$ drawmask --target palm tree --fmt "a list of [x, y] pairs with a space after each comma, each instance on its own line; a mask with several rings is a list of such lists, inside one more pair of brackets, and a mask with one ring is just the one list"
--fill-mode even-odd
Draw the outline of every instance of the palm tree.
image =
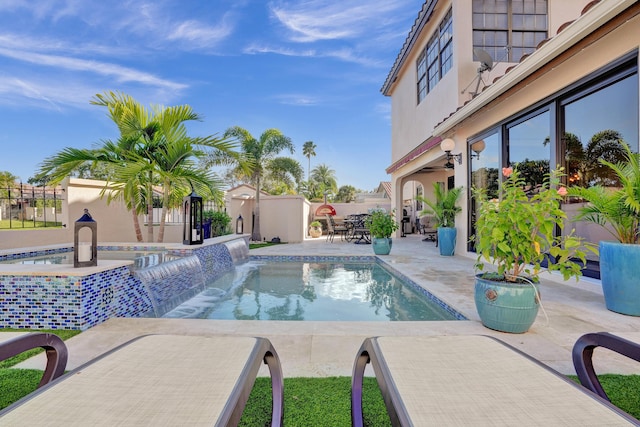
[[266, 172], [264, 182], [264, 187], [270, 194], [296, 194], [296, 188], [302, 180], [303, 173], [303, 169], [298, 161], [292, 158], [286, 157], [280, 157], [269, 161], [265, 168]]
[[149, 216], [148, 241], [153, 243], [153, 191], [162, 191], [163, 204], [158, 241], [163, 242], [166, 212], [168, 208], [178, 205], [182, 196], [187, 194], [191, 188], [196, 188], [203, 196], [214, 197], [219, 196], [220, 182], [210, 173], [196, 166], [194, 159], [202, 158], [207, 154], [201, 149], [210, 149], [224, 152], [231, 156], [238, 155], [231, 150], [235, 145], [213, 135], [205, 137], [188, 137], [184, 121], [199, 120], [199, 116], [187, 105], [172, 107], [153, 107], [150, 112], [128, 95], [108, 92], [97, 96], [90, 102], [95, 105], [107, 106], [110, 117], [118, 127], [121, 135], [117, 143], [105, 140], [101, 148], [90, 150], [68, 148], [44, 161], [39, 174], [58, 182], [68, 175], [76, 168], [87, 163], [106, 163], [113, 169], [114, 193], [109, 195], [109, 201], [115, 197], [122, 197], [131, 211], [138, 241], [142, 241], [138, 218], [145, 205]]
[[[111, 117], [118, 126], [122, 135], [137, 138], [142, 144], [141, 161], [129, 171], [123, 170], [130, 178], [146, 173], [146, 192], [147, 209], [150, 225], [148, 229], [149, 241], [153, 241], [153, 185], [161, 184], [163, 199], [158, 241], [163, 242], [166, 213], [169, 208], [177, 206], [182, 195], [188, 192], [189, 188], [196, 188], [202, 196], [221, 197], [219, 190], [222, 184], [214, 175], [196, 166], [194, 159], [204, 158], [207, 153], [203, 150], [207, 149], [225, 152], [232, 157], [238, 155], [233, 152], [234, 144], [229, 142], [227, 138], [220, 138], [214, 135], [203, 137], [188, 137], [185, 122], [201, 120], [200, 116], [194, 112], [189, 105], [166, 107], [154, 106], [150, 112], [127, 95], [110, 92], [94, 97], [92, 104], [108, 107]], [[172, 191], [175, 186], [182, 191]], [[143, 167], [146, 161], [147, 167]]]
[[316, 156], [315, 150], [316, 146], [313, 142], [314, 141], [308, 141], [303, 144], [302, 154], [308, 159], [308, 173], [307, 180], [311, 179], [310, 178], [310, 159], [312, 156]]
[[311, 180], [316, 182], [323, 193], [327, 193], [336, 194], [338, 189], [337, 182], [335, 176], [335, 171], [325, 164], [320, 164], [314, 168], [311, 172]]
[[263, 182], [267, 166], [278, 159], [277, 155], [284, 150], [288, 150], [293, 155], [295, 148], [290, 138], [285, 136], [277, 129], [268, 129], [262, 133], [258, 139], [252, 136], [250, 132], [238, 126], [234, 126], [225, 131], [224, 137], [237, 140], [241, 146], [242, 157], [231, 158], [222, 152], [211, 153], [205, 162], [207, 166], [224, 164], [233, 165], [235, 170], [248, 178], [249, 182], [255, 187], [256, 191], [253, 232], [251, 237], [253, 241], [261, 241], [260, 224], [260, 212], [259, 205]]
[[356, 188], [350, 185], [344, 185], [339, 188], [336, 196], [334, 200], [337, 202], [351, 203], [355, 200], [356, 192], [357, 192]]

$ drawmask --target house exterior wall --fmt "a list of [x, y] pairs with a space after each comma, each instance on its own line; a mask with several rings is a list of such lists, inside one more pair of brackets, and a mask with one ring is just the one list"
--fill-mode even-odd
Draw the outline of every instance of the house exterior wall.
[[[488, 87], [470, 102], [470, 96], [460, 96], [461, 90], [473, 80], [478, 63], [472, 61], [471, 10], [467, 2], [453, 1], [454, 51], [453, 69], [448, 72], [446, 77], [457, 76], [457, 82], [442, 79], [422, 103], [426, 106], [416, 105], [416, 58], [439, 22], [438, 16], [445, 14], [452, 2], [438, 2], [433, 19], [427, 24], [404, 65], [388, 93], [392, 99], [392, 163], [389, 169], [392, 176], [393, 206], [402, 206], [404, 184], [413, 179], [423, 185], [427, 198], [433, 181], [443, 181], [443, 174], [455, 176], [455, 186], [468, 186], [468, 140], [565, 89], [631, 52], [637, 52], [640, 46], [640, 17], [631, 9], [638, 9], [634, 1], [614, 0], [601, 2], [581, 16], [581, 12], [589, 1], [571, 1], [549, 0], [548, 19], [549, 37], [556, 36], [558, 28], [569, 21], [576, 21], [559, 35], [557, 40], [552, 40], [541, 46], [531, 55], [517, 64], [515, 68], [506, 74], [500, 65], [483, 77]], [[423, 168], [432, 168], [445, 162], [444, 154], [439, 148], [439, 141], [450, 137], [457, 143], [453, 153], [463, 153], [462, 164], [447, 172], [433, 170], [422, 172]], [[461, 203], [463, 210], [455, 220], [459, 229], [457, 247], [463, 252], [467, 242], [468, 198]], [[400, 161], [423, 143], [432, 140], [432, 146], [405, 162]], [[583, 37], [571, 37], [587, 26], [594, 29]], [[625, 11], [625, 18], [612, 25], [615, 15]], [[599, 14], [608, 14], [599, 23]], [[638, 141], [629, 141], [633, 144], [638, 148]], [[598, 31], [598, 25], [607, 30]]]
[[[93, 218], [97, 222], [98, 242], [136, 242], [136, 238], [131, 214], [126, 208], [124, 202], [115, 200], [108, 204], [106, 198], [101, 198], [100, 195], [105, 185], [105, 181], [71, 178], [62, 183], [67, 198], [62, 204], [62, 212], [59, 219], [65, 227], [58, 229], [14, 229], [2, 231], [0, 242], [0, 250], [32, 247], [56, 244], [73, 244], [74, 222], [84, 214], [84, 208], [88, 209]], [[165, 224], [164, 243], [182, 243], [182, 224]], [[139, 219], [143, 238], [146, 242], [147, 234], [147, 228], [144, 221], [144, 216], [140, 214]], [[154, 237], [157, 241], [159, 225], [154, 225]]]

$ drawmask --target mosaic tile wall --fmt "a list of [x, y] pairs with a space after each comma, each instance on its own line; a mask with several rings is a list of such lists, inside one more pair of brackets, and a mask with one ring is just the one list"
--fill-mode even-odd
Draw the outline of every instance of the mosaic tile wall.
[[[0, 327], [43, 329], [76, 329], [85, 330], [112, 317], [131, 317], [154, 316], [166, 306], [171, 306], [181, 302], [201, 289], [206, 281], [233, 267], [233, 261], [227, 247], [223, 244], [200, 246], [177, 252], [188, 258], [159, 265], [164, 273], [136, 274], [125, 266], [85, 276], [24, 276], [0, 275]], [[33, 251], [2, 256], [5, 260], [66, 252], [72, 248], [61, 248], [48, 251]], [[100, 246], [99, 250], [149, 250], [150, 246]], [[156, 274], [156, 279], [148, 280]], [[198, 257], [190, 257], [191, 253]]]
[[131, 292], [128, 285], [131, 272], [126, 266], [86, 276], [0, 276], [0, 311], [2, 315], [2, 327], [42, 329], [76, 329], [85, 330], [111, 317], [122, 315], [135, 304], [136, 309], [145, 305], [144, 298], [125, 299]]
[[221, 244], [202, 247], [194, 250], [193, 252], [198, 258], [202, 267], [203, 272], [207, 281], [212, 281], [216, 279], [224, 272], [233, 268], [233, 260], [229, 251], [225, 244]]

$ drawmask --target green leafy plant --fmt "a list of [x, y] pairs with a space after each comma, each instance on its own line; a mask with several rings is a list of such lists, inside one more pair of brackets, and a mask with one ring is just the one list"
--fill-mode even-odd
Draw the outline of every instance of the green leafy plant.
[[388, 213], [382, 210], [374, 210], [366, 219], [365, 223], [371, 235], [376, 238], [387, 238], [391, 237], [392, 233], [398, 229], [399, 225], [395, 218], [395, 211]]
[[231, 218], [226, 212], [220, 211], [208, 210], [203, 212], [203, 219], [211, 221], [211, 233], [213, 237], [228, 234], [228, 227], [231, 222]]
[[420, 212], [421, 215], [434, 214], [437, 227], [446, 227], [448, 228], [455, 227], [455, 217], [457, 213], [461, 212], [461, 208], [458, 203], [464, 187], [457, 187], [450, 190], [445, 190], [441, 183], [433, 182], [434, 194], [434, 199], [432, 200], [418, 195], [415, 199], [426, 204], [430, 208], [426, 208]]
[[[567, 194], [581, 198], [590, 203], [581, 208], [574, 220], [583, 220], [597, 224], [608, 230], [620, 243], [639, 244], [640, 210], [640, 154], [632, 152], [628, 144], [623, 144], [625, 160], [614, 164], [600, 158], [600, 163], [610, 168], [615, 174], [619, 187], [613, 188], [598, 185], [587, 188], [581, 187], [571, 187]], [[605, 226], [611, 225], [611, 229]]]
[[[586, 250], [594, 249], [582, 246], [582, 239], [573, 235], [573, 231], [567, 235], [555, 235], [556, 227], [563, 229], [566, 215], [560, 207], [560, 201], [567, 191], [560, 183], [561, 170], [553, 171], [538, 188], [530, 188], [517, 170], [510, 168], [503, 168], [503, 174], [506, 178], [502, 184], [500, 200], [488, 200], [484, 189], [473, 189], [478, 205], [475, 236], [472, 236], [478, 256], [476, 266], [479, 271], [484, 269], [484, 260], [497, 266], [497, 276], [485, 273], [486, 278], [516, 282], [523, 276], [537, 283], [542, 263], [548, 261], [548, 270], [555, 270], [560, 272], [565, 280], [571, 277], [578, 278], [581, 274], [581, 265], [573, 260], [577, 258], [586, 264]], [[530, 197], [525, 190], [532, 194]]]
[[322, 223], [318, 221], [314, 221], [310, 223], [310, 227], [322, 227]]

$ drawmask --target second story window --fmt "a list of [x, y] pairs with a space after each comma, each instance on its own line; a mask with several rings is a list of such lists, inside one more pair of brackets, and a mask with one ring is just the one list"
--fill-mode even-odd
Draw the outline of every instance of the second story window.
[[480, 48], [486, 50], [496, 62], [518, 62], [524, 54], [532, 53], [538, 44], [547, 38], [548, 25], [547, 12], [547, 0], [473, 0], [472, 6], [473, 16], [473, 40], [474, 48]]
[[452, 66], [453, 56], [453, 50], [452, 41], [453, 37], [452, 20], [452, 12], [450, 9], [443, 19], [424, 49], [420, 54], [416, 63], [417, 79], [417, 97], [418, 105]]

